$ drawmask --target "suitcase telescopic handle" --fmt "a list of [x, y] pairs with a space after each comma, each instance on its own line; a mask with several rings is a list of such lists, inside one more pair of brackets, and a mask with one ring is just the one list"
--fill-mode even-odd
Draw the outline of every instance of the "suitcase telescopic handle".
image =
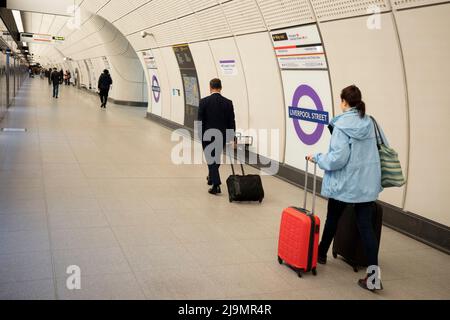
[[[314, 166], [313, 187], [313, 193], [312, 208], [311, 213], [314, 214], [315, 212], [316, 195], [317, 179], [317, 164], [318, 163], [314, 162]], [[305, 175], [304, 192], [305, 192], [304, 197], [304, 203], [303, 207], [306, 211], [308, 189], [307, 191], [307, 189], [309, 173], [309, 160], [305, 157], [306, 161]]]
[[[231, 157], [231, 166], [233, 175], [237, 175], [235, 173], [233, 162], [233, 159]], [[245, 175], [244, 167], [242, 163], [240, 163], [240, 166], [242, 171], [242, 175]]]
[[[233, 162], [234, 159], [231, 156], [231, 154], [228, 154], [230, 158], [231, 162], [231, 167], [233, 176], [236, 175], [234, 167]], [[245, 176], [244, 166], [242, 162], [238, 161], [240, 162], [241, 172], [242, 170], [242, 175]]]

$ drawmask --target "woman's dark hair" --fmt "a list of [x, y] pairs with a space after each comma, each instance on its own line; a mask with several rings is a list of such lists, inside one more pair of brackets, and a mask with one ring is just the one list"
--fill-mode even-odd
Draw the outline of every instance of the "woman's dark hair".
[[363, 100], [362, 99], [362, 95], [360, 89], [354, 85], [353, 85], [343, 89], [341, 95], [341, 99], [346, 101], [350, 106], [350, 107], [355, 108], [357, 109], [361, 118], [365, 118], [364, 117], [366, 113], [366, 106]]

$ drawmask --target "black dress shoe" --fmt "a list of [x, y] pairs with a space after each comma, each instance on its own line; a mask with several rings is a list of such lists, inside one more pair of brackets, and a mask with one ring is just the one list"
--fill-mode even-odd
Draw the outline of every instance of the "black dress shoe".
[[368, 283], [368, 277], [366, 277], [366, 278], [358, 280], [358, 285], [362, 288], [372, 292], [374, 292], [378, 291], [383, 290], [383, 286], [380, 279], [379, 286], [380, 287], [373, 287], [369, 288]]
[[325, 265], [327, 262], [327, 256], [320, 256], [319, 254], [318, 259], [318, 263], [321, 264]]
[[221, 189], [220, 186], [213, 186], [208, 192], [213, 195], [216, 195], [221, 193]]

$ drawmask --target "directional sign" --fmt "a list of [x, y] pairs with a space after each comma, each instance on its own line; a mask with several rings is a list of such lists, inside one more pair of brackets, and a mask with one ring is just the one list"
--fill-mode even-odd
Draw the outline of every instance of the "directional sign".
[[22, 33], [20, 34], [21, 42], [27, 42], [45, 44], [53, 44], [62, 43], [65, 39], [64, 37], [58, 36], [54, 36], [46, 34], [26, 33]]

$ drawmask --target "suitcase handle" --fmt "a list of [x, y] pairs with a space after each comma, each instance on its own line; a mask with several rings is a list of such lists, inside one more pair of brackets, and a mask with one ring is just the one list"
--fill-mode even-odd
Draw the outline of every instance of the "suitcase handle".
[[[232, 174], [236, 176], [233, 163], [233, 159], [230, 154], [229, 156], [231, 161]], [[241, 172], [242, 170], [242, 175], [245, 176], [244, 166], [243, 166], [242, 162], [240, 162]], [[237, 132], [235, 139], [236, 142], [238, 136], [242, 137], [242, 134], [238, 133]]]
[[[314, 162], [314, 167], [313, 186], [313, 197], [311, 214], [314, 214], [315, 210], [316, 196], [317, 176], [317, 164], [318, 163]], [[306, 161], [305, 175], [304, 192], [304, 203], [303, 207], [306, 211], [307, 200], [307, 196], [308, 192], [307, 188], [309, 173], [309, 160], [305, 157]]]
[[[239, 145], [247, 147], [252, 146], [253, 144], [254, 139], [253, 136], [242, 136], [242, 134], [238, 136], [236, 136], [236, 144]], [[243, 142], [245, 143], [242, 143]]]
[[[233, 159], [231, 159], [231, 166], [233, 175], [237, 175], [235, 173], [233, 162]], [[241, 162], [240, 164], [242, 172], [242, 175], [245, 175], [244, 168], [243, 164]]]

